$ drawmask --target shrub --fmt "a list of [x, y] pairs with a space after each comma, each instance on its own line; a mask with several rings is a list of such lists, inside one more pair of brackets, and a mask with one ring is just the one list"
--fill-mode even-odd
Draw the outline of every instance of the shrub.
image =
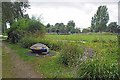
[[18, 20], [19, 21], [14, 22], [10, 28], [7, 33], [8, 33], [8, 40], [13, 43], [15, 43], [19, 42], [19, 40], [23, 37], [25, 36], [23, 35], [27, 35], [26, 34], [30, 36], [30, 34], [34, 35], [33, 34], [35, 35], [36, 34], [41, 36], [44, 35], [44, 25], [40, 22], [38, 20], [26, 19], [22, 18]]
[[32, 33], [41, 32], [41, 34], [44, 33], [44, 25], [40, 22], [37, 20], [29, 20], [28, 27], [26, 29], [27, 31]]
[[21, 30], [15, 29], [17, 30], [14, 30], [8, 31], [8, 36], [7, 40], [11, 42], [11, 43], [15, 43], [19, 42], [19, 41], [22, 37], [23, 35]]

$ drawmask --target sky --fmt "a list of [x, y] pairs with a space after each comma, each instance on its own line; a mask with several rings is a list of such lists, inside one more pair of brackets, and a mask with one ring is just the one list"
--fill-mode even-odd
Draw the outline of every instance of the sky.
[[83, 0], [85, 1], [81, 0], [82, 1], [74, 0], [67, 0], [63, 1], [63, 0], [62, 1], [58, 0], [54, 1], [56, 0], [48, 0], [50, 1], [46, 0], [42, 1], [41, 0], [37, 1], [36, 0], [32, 1], [34, 0], [29, 0], [31, 7], [30, 5], [30, 9], [28, 9], [26, 13], [28, 13], [30, 17], [35, 16], [35, 17], [39, 17], [43, 23], [44, 24], [51, 23], [49, 24], [54, 25], [56, 23], [61, 23], [61, 22], [65, 24], [65, 25], [69, 22], [67, 21], [73, 20], [75, 23], [77, 28], [82, 28], [80, 29], [86, 28], [91, 26], [91, 18], [93, 17], [97, 10], [100, 5], [106, 5], [108, 9], [109, 15], [109, 19], [110, 17], [108, 24], [111, 22], [118, 22], [118, 0], [104, 0], [104, 2], [99, 0], [98, 2], [98, 0], [94, 1], [93, 0], [89, 1], [90, 2]]

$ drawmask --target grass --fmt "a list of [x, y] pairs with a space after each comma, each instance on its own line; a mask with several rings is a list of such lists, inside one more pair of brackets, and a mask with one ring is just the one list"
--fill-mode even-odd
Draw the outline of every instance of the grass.
[[[62, 45], [56, 40], [60, 40], [75, 41], [84, 40], [87, 42], [85, 43], [79, 43], [77, 42], [73, 43], [82, 46], [88, 47], [93, 49], [95, 53], [94, 55], [94, 59], [93, 63], [89, 61], [81, 65], [79, 65], [78, 69], [77, 67], [78, 71], [78, 75], [76, 75], [76, 71], [75, 71], [74, 67], [68, 67], [61, 64], [59, 58], [60, 58], [61, 50], [59, 50], [53, 49], [60, 52], [55, 52], [57, 53], [53, 56], [49, 56], [41, 57], [29, 56], [25, 54], [30, 51], [28, 50], [30, 49], [20, 47], [19, 45], [13, 44], [9, 44], [9, 46], [12, 50], [13, 48], [15, 52], [16, 53], [25, 61], [33, 65], [33, 66], [36, 70], [37, 71], [47, 77], [52, 78], [61, 78], [59, 77], [68, 78], [84, 76], [82, 75], [87, 72], [93, 74], [95, 76], [100, 73], [99, 77], [100, 76], [102, 77], [103, 71], [102, 67], [105, 65], [107, 65], [104, 71], [106, 70], [107, 71], [112, 73], [107, 75], [110, 76], [114, 75], [118, 73], [117, 71], [117, 67], [114, 68], [113, 66], [116, 65], [118, 57], [117, 52], [118, 47], [117, 44], [117, 36], [115, 35], [91, 34], [82, 34], [64, 35], [51, 35], [47, 34], [44, 38], [44, 39], [41, 40], [41, 37], [35, 38], [29, 38], [29, 40], [31, 39], [30, 43], [41, 42], [50, 46], [52, 45], [51, 49], [56, 47], [57, 46], [64, 50], [65, 49], [63, 45]], [[109, 66], [113, 65], [112, 68]], [[93, 66], [94, 64], [94, 67], [91, 67], [91, 65]], [[100, 68], [100, 72], [98, 71]], [[74, 50], [72, 53], [75, 52]], [[85, 67], [88, 66], [88, 68]], [[106, 71], [105, 73], [107, 74]], [[88, 73], [87, 76], [89, 75]], [[28, 43], [29, 45], [29, 42]], [[68, 49], [69, 51], [69, 48]], [[83, 68], [85, 69], [82, 69]], [[117, 73], [114, 73], [115, 72]]]
[[73, 41], [77, 41], [84, 40], [90, 42], [92, 42], [94, 40], [103, 40], [108, 41], [112, 40], [113, 41], [117, 41], [117, 36], [115, 35], [106, 35], [100, 34], [102, 35], [98, 34], [80, 34], [66, 35], [57, 35], [47, 34], [45, 37], [45, 39], [58, 40], [66, 40], [70, 41], [68, 40]]
[[28, 50], [30, 49], [27, 49], [23, 48], [18, 45], [14, 44], [10, 44], [8, 45], [11, 49], [15, 49], [13, 51], [21, 57], [21, 59], [22, 59], [32, 65], [35, 69], [35, 70], [41, 74], [43, 74], [43, 76], [45, 76], [49, 78], [62, 77], [67, 77], [65, 78], [73, 76], [72, 75], [71, 69], [61, 65], [62, 64], [58, 64], [59, 62], [58, 57], [59, 59], [59, 54], [58, 56], [59, 53], [54, 56], [46, 56], [44, 57], [42, 56], [43, 57], [29, 56], [25, 54], [30, 51]]

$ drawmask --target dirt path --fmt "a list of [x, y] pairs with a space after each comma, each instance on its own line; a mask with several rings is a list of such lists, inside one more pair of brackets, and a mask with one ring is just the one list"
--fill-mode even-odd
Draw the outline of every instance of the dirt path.
[[12, 51], [9, 47], [7, 47], [6, 43], [3, 43], [2, 46], [4, 48], [5, 52], [5, 54], [10, 54], [11, 59], [11, 63], [13, 63], [12, 67], [13, 65], [13, 73], [15, 73], [14, 79], [15, 78], [42, 78], [41, 75], [36, 72], [35, 71], [32, 67], [32, 66], [26, 63], [22, 60], [21, 60], [19, 56]]

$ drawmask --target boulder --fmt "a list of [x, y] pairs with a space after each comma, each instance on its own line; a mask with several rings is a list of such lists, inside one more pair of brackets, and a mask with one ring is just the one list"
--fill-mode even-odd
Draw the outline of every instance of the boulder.
[[49, 49], [46, 45], [39, 43], [32, 45], [30, 48], [33, 52], [39, 54], [43, 53], [44, 54], [48, 54], [49, 53]]

